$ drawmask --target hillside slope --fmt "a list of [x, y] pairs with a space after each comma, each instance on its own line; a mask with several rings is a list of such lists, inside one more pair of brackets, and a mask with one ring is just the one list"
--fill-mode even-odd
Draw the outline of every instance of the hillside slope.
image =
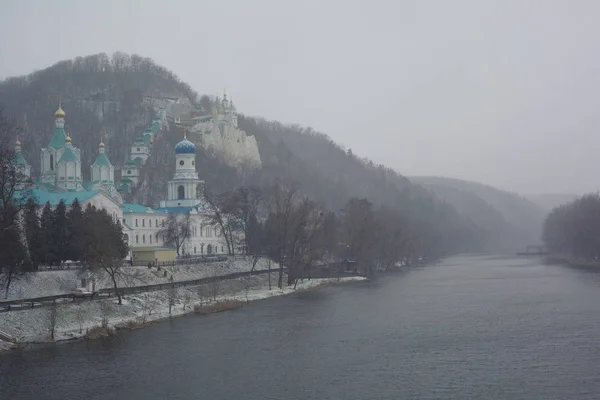
[[[48, 145], [53, 129], [53, 113], [57, 106], [59, 95], [62, 95], [62, 106], [66, 113], [66, 128], [73, 138], [73, 144], [82, 150], [82, 168], [85, 179], [97, 151], [97, 145], [102, 135], [110, 159], [119, 171], [127, 157], [132, 143], [150, 123], [162, 100], [192, 105], [200, 102], [203, 109], [209, 109], [211, 100], [205, 96], [201, 97], [172, 73], [148, 59], [116, 52], [112, 57], [101, 54], [62, 62], [24, 77], [12, 78], [0, 82], [0, 106], [7, 115], [16, 117], [25, 129], [21, 139], [25, 157], [33, 167], [33, 176], [39, 174], [40, 149]], [[473, 251], [481, 248], [481, 229], [469, 219], [465, 218], [449, 203], [441, 201], [425, 189], [386, 167], [358, 157], [335, 143], [328, 137], [311, 129], [248, 116], [239, 115], [239, 127], [257, 139], [263, 168], [252, 171], [227, 167], [220, 158], [198, 148], [196, 164], [199, 175], [214, 190], [230, 189], [241, 184], [271, 185], [274, 178], [298, 182], [303, 193], [321, 202], [334, 211], [339, 211], [350, 197], [367, 197], [378, 207], [383, 206], [399, 211], [408, 220], [434, 226], [439, 236], [440, 247], [449, 251]], [[183, 137], [183, 130], [172, 119], [153, 145], [151, 154], [140, 174], [142, 182], [128, 200], [155, 207], [165, 195], [167, 182], [174, 170], [173, 145]]]
[[439, 198], [449, 202], [463, 215], [469, 218], [486, 232], [487, 250], [492, 251], [512, 252], [523, 248], [527, 245], [539, 243], [541, 235], [542, 224], [546, 214], [546, 210], [527, 199], [516, 194], [504, 191], [479, 183], [450, 178], [438, 177], [411, 177], [410, 179], [430, 190]]
[[576, 194], [568, 193], [551, 193], [547, 194], [531, 195], [527, 196], [527, 198], [534, 203], [540, 206], [548, 212], [557, 207], [563, 204], [566, 204], [574, 200], [578, 197], [580, 197]]

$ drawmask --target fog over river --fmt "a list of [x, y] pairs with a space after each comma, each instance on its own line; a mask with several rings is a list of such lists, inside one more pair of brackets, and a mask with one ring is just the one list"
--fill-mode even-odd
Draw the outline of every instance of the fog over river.
[[104, 340], [42, 346], [0, 354], [0, 399], [172, 400], [177, 399], [412, 399], [590, 399], [600, 397], [600, 346], [600, 271], [539, 264], [537, 260], [479, 257], [453, 257], [439, 264], [382, 275], [378, 279], [254, 302], [239, 310], [207, 316], [188, 315]]

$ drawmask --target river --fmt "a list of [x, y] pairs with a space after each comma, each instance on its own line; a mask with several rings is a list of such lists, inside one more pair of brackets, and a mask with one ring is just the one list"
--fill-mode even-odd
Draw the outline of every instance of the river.
[[192, 399], [496, 399], [591, 399], [600, 397], [600, 312], [600, 271], [574, 269], [557, 265], [545, 266], [534, 260], [487, 257], [454, 257], [436, 265], [387, 274], [373, 281], [341, 285], [325, 289], [255, 302], [242, 309], [208, 316], [189, 315], [103, 340], [43, 346], [0, 354], [0, 400], [27, 399], [157, 400]]

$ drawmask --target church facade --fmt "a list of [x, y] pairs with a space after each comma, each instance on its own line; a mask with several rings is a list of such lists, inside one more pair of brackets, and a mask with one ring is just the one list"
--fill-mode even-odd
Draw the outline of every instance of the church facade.
[[126, 239], [132, 252], [165, 247], [162, 232], [170, 215], [174, 215], [181, 221], [189, 215], [190, 234], [180, 248], [180, 255], [197, 256], [227, 253], [227, 248], [218, 228], [209, 224], [207, 218], [203, 212], [203, 196], [204, 182], [199, 179], [195, 166], [196, 146], [185, 137], [173, 148], [176, 155], [175, 173], [168, 184], [168, 192], [158, 208], [154, 208], [138, 204], [124, 203], [122, 193], [128, 191], [130, 186], [138, 183], [139, 169], [149, 156], [148, 147], [160, 127], [160, 112], [153, 122], [153, 127], [144, 132], [144, 136], [133, 144], [130, 160], [125, 163], [121, 181], [119, 185], [115, 181], [115, 168], [106, 154], [104, 142], [100, 141], [96, 158], [90, 169], [90, 181], [84, 181], [82, 176], [81, 153], [65, 130], [65, 119], [66, 115], [59, 102], [59, 107], [55, 114], [55, 125], [53, 135], [48, 146], [40, 150], [41, 170], [37, 180], [32, 175], [31, 167], [21, 153], [21, 143], [17, 140], [15, 148], [17, 164], [22, 173], [30, 178], [33, 183], [31, 193], [37, 204], [42, 207], [48, 202], [53, 208], [62, 200], [68, 208], [76, 198], [84, 208], [89, 204], [106, 210], [114, 219], [122, 224]]

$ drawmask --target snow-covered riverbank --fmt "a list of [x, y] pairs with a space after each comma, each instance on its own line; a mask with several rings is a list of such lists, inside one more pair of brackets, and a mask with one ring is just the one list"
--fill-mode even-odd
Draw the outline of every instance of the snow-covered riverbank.
[[[345, 282], [358, 281], [366, 278], [358, 277], [307, 280], [298, 283], [297, 288], [285, 287], [281, 289], [276, 287], [277, 273], [272, 273], [272, 291], [268, 287], [268, 275], [253, 276], [194, 287], [152, 292], [125, 296], [122, 305], [116, 304], [116, 299], [92, 301], [84, 301], [22, 311], [7, 312], [0, 314], [0, 325], [3, 331], [15, 338], [18, 344], [67, 340], [85, 337], [87, 333], [105, 325], [110, 330], [143, 325], [158, 320], [190, 313], [201, 307], [213, 307], [215, 303], [253, 301], [315, 288], [319, 286]], [[0, 343], [0, 350], [9, 345]]]

